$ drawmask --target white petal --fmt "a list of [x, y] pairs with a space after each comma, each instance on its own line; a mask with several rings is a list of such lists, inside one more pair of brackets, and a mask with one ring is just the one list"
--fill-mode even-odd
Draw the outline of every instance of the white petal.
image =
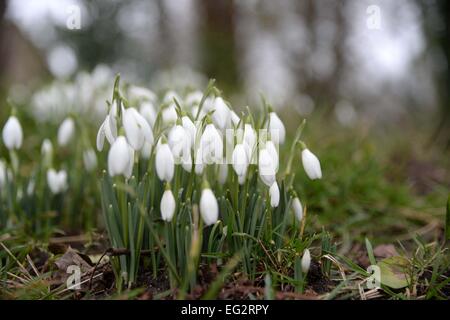
[[211, 189], [203, 189], [201, 196], [200, 203], [200, 212], [203, 220], [207, 226], [211, 225], [217, 222], [218, 218], [218, 205], [217, 200], [214, 194]]
[[161, 215], [163, 220], [166, 221], [171, 221], [173, 217], [175, 212], [176, 204], [175, 199], [171, 190], [166, 190], [163, 195], [161, 200], [160, 207]]
[[304, 169], [308, 177], [313, 180], [322, 178], [322, 173], [319, 159], [308, 149], [304, 149], [302, 152], [302, 161]]
[[278, 207], [280, 199], [280, 193], [277, 182], [274, 182], [270, 188], [269, 190], [270, 196], [270, 202], [272, 207]]

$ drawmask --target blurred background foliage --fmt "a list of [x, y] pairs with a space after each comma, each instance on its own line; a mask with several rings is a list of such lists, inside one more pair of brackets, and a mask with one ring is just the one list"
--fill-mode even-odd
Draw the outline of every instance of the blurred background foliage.
[[[410, 118], [429, 122], [436, 129], [430, 139], [449, 144], [448, 28], [448, 1], [401, 0], [396, 2], [385, 0], [352, 0], [340, 1], [318, 0], [284, 0], [280, 1], [260, 0], [239, 1], [223, 0], [132, 0], [128, 1], [106, 0], [45, 0], [41, 1], [21, 0], [2, 0], [0, 6], [1, 25], [0, 34], [0, 81], [2, 94], [18, 100], [51, 77], [68, 79], [79, 69], [91, 71], [97, 64], [106, 64], [127, 79], [147, 84], [153, 79], [165, 78], [164, 70], [172, 70], [176, 78], [204, 80], [201, 75], [216, 78], [220, 88], [233, 97], [232, 102], [242, 106], [257, 102], [262, 91], [274, 106], [307, 116], [315, 110], [323, 108], [345, 126], [351, 126], [363, 119], [383, 125], [390, 124], [397, 125]], [[72, 5], [80, 8], [81, 29], [76, 30], [67, 29], [67, 22], [73, 12]], [[379, 28], [370, 28], [372, 19], [379, 19]]]

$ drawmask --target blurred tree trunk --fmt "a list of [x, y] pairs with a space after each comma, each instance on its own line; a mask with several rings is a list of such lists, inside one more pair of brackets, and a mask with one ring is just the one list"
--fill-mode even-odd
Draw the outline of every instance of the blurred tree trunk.
[[[434, 13], [438, 15], [445, 24], [445, 28], [442, 30], [437, 30], [433, 27], [435, 24], [435, 16], [428, 14], [429, 4], [426, 0], [419, 0], [418, 2], [422, 10], [423, 18], [423, 26], [425, 35], [429, 44], [428, 51], [433, 50], [441, 51], [445, 58], [447, 64], [447, 68], [442, 68], [442, 66], [436, 66], [435, 79], [435, 85], [437, 90], [439, 107], [440, 107], [440, 120], [432, 139], [431, 143], [438, 141], [442, 141], [446, 144], [446, 148], [450, 148], [450, 99], [449, 95], [450, 89], [450, 79], [449, 70], [450, 62], [449, 35], [450, 5], [448, 0], [442, 0], [436, 2], [437, 7]], [[432, 61], [435, 63], [440, 63], [440, 61]]]
[[230, 91], [239, 87], [236, 56], [235, 29], [234, 17], [235, 13], [234, 1], [224, 0], [201, 0], [200, 6], [204, 11], [204, 24], [200, 26], [202, 51], [200, 53], [204, 71], [208, 77], [215, 77], [220, 87]]

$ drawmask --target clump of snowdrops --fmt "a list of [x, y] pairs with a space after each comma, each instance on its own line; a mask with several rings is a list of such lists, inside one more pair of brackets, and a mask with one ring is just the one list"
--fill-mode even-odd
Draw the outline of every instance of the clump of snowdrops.
[[[320, 162], [301, 139], [304, 121], [300, 124], [290, 147], [285, 147], [287, 133], [281, 119], [266, 102], [260, 110], [251, 113], [249, 108], [239, 113], [234, 110], [211, 80], [204, 92], [181, 92], [168, 91], [160, 96], [145, 88], [121, 85], [117, 76], [114, 86], [112, 99], [108, 103], [108, 112], [99, 129], [96, 142], [97, 150], [107, 152], [107, 170], [104, 170], [101, 185], [103, 212], [112, 247], [123, 254], [113, 255], [112, 260], [118, 289], [135, 285], [141, 264], [152, 271], [155, 278], [161, 270], [167, 270], [172, 288], [179, 288], [181, 293], [193, 288], [197, 280], [197, 271], [201, 262], [215, 262], [220, 265], [229, 261], [239, 261], [243, 272], [254, 279], [262, 254], [267, 247], [281, 249], [292, 239], [303, 237], [307, 201], [293, 189], [292, 165], [301, 158], [307, 177], [319, 180], [322, 176]], [[300, 285], [309, 268], [311, 258], [308, 249], [304, 245], [297, 248], [298, 263], [295, 262], [296, 277]]]

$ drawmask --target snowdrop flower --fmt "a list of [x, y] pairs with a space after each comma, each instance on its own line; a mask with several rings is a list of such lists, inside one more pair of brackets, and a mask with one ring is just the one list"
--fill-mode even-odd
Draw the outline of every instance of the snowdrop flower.
[[249, 163], [244, 145], [242, 144], [237, 144], [234, 149], [232, 155], [232, 165], [238, 177], [244, 177], [240, 179], [242, 182], [245, 181], [245, 177], [247, 172], [247, 170]]
[[176, 110], [175, 104], [173, 103], [172, 103], [162, 110], [162, 120], [164, 124], [169, 125], [167, 124], [172, 124], [176, 122], [178, 116]]
[[249, 124], [245, 124], [244, 129], [243, 139], [243, 143], [245, 147], [250, 164], [251, 163], [255, 163], [257, 161], [252, 161], [255, 160], [255, 149], [257, 138], [256, 132], [254, 128]]
[[279, 143], [283, 144], [285, 140], [286, 131], [284, 125], [278, 116], [275, 112], [270, 112], [269, 115], [269, 123], [268, 128], [270, 132], [272, 138], [278, 136], [279, 140]]
[[145, 102], [141, 104], [139, 111], [140, 113], [144, 118], [150, 125], [152, 127], [153, 127], [156, 119], [156, 114], [154, 106], [151, 102]]
[[208, 186], [202, 190], [200, 201], [200, 213], [204, 222], [208, 226], [213, 224], [217, 222], [218, 218], [218, 203], [216, 198], [214, 194], [210, 188]]
[[183, 128], [185, 129], [186, 133], [188, 133], [191, 141], [191, 146], [194, 146], [196, 137], [197, 129], [197, 128], [190, 118], [186, 115], [181, 118]]
[[162, 143], [157, 147], [156, 154], [155, 165], [157, 174], [160, 180], [169, 182], [172, 180], [174, 173], [174, 158], [169, 146], [167, 143]]
[[50, 140], [45, 138], [41, 146], [41, 154], [45, 157], [52, 154], [53, 152], [53, 146]]
[[190, 173], [192, 170], [192, 160], [191, 151], [190, 149], [187, 153], [183, 154], [183, 156], [181, 160], [182, 162], [182, 166], [184, 170]]
[[128, 93], [130, 100], [135, 100], [155, 102], [157, 97], [156, 97], [155, 93], [150, 90], [146, 88], [141, 87], [132, 85], [128, 89]]
[[50, 167], [52, 162], [53, 152], [53, 147], [51, 141], [48, 139], [44, 139], [44, 140], [41, 146], [41, 153], [43, 157], [43, 160], [44, 166]]
[[239, 124], [240, 120], [239, 116], [238, 116], [234, 110], [231, 110], [230, 115], [231, 120], [234, 126], [237, 126]]
[[174, 216], [176, 205], [175, 199], [172, 192], [167, 186], [166, 189], [164, 193], [163, 194], [160, 205], [161, 216], [164, 221], [170, 222]]
[[175, 125], [170, 131], [168, 137], [168, 142], [171, 149], [172, 153], [175, 158], [180, 158], [184, 154], [190, 152], [191, 144], [191, 139], [189, 133], [187, 133], [183, 126], [179, 125]]
[[64, 170], [60, 170], [58, 173], [57, 171], [53, 169], [49, 169], [47, 172], [47, 182], [50, 189], [53, 194], [57, 194], [66, 191], [68, 187], [67, 180], [67, 172]]
[[18, 149], [21, 147], [23, 139], [23, 133], [22, 128], [18, 119], [13, 115], [11, 116], [10, 116], [5, 125], [2, 132], [2, 135], [5, 146], [10, 150]]
[[57, 137], [58, 144], [63, 147], [67, 146], [68, 144], [72, 139], [74, 135], [75, 131], [75, 123], [73, 119], [69, 117], [64, 120], [61, 124], [58, 130]]
[[276, 170], [278, 170], [279, 164], [279, 157], [276, 146], [275, 146], [274, 142], [270, 140], [266, 142], [266, 148], [272, 158], [273, 163], [276, 165]]
[[164, 96], [163, 101], [165, 103], [173, 103], [174, 99], [178, 100], [176, 101], [181, 101], [181, 99], [179, 95], [174, 91], [173, 90], [168, 90]]
[[259, 172], [260, 177], [264, 184], [265, 184], [269, 187], [271, 187], [275, 181], [276, 169], [276, 164], [273, 163], [273, 159], [267, 149], [266, 150], [265, 148], [260, 151], [258, 164]]
[[124, 175], [128, 180], [131, 176], [134, 163], [134, 152], [131, 146], [127, 142], [126, 138], [121, 135], [115, 141], [112, 145], [109, 151], [108, 156], [108, 169], [109, 175], [113, 177], [119, 175]]
[[85, 169], [89, 172], [93, 171], [97, 166], [97, 157], [95, 151], [92, 149], [88, 149], [83, 152], [83, 161]]
[[302, 161], [304, 169], [307, 175], [311, 180], [320, 179], [322, 178], [322, 173], [319, 159], [308, 149], [306, 148], [302, 150]]
[[280, 193], [278, 185], [276, 181], [272, 184], [272, 185], [269, 190], [270, 197], [270, 201], [271, 207], [278, 207], [280, 199]]
[[223, 144], [222, 137], [213, 124], [208, 124], [205, 129], [201, 137], [200, 142], [200, 146], [199, 150], [201, 155], [200, 159], [196, 159], [196, 161], [202, 161], [201, 163], [211, 164], [214, 163], [221, 163], [223, 156]]
[[217, 97], [214, 101], [214, 110], [215, 110], [212, 115], [212, 119], [215, 125], [221, 130], [223, 130], [229, 126], [230, 118], [230, 110], [224, 101], [221, 97]]
[[200, 91], [196, 91], [189, 93], [186, 97], [185, 101], [188, 106], [192, 107], [196, 105], [197, 106], [199, 105], [203, 96], [203, 93]]
[[305, 249], [301, 260], [301, 264], [302, 272], [306, 274], [309, 270], [311, 262], [311, 258], [309, 249]]
[[296, 197], [293, 199], [292, 206], [293, 210], [296, 217], [298, 221], [301, 221], [303, 218], [303, 208], [301, 203], [298, 197]]
[[98, 151], [102, 151], [104, 146], [104, 143], [105, 137], [111, 145], [112, 145], [117, 137], [117, 128], [112, 129], [111, 127], [111, 123], [115, 121], [110, 121], [110, 115], [108, 114], [100, 127], [98, 132], [97, 135], [96, 143], [97, 149]]
[[134, 150], [138, 151], [141, 150], [145, 142], [153, 144], [153, 134], [150, 126], [143, 116], [134, 108], [128, 108], [124, 110], [122, 115], [123, 119], [123, 125], [125, 132], [126, 137], [128, 142]]

